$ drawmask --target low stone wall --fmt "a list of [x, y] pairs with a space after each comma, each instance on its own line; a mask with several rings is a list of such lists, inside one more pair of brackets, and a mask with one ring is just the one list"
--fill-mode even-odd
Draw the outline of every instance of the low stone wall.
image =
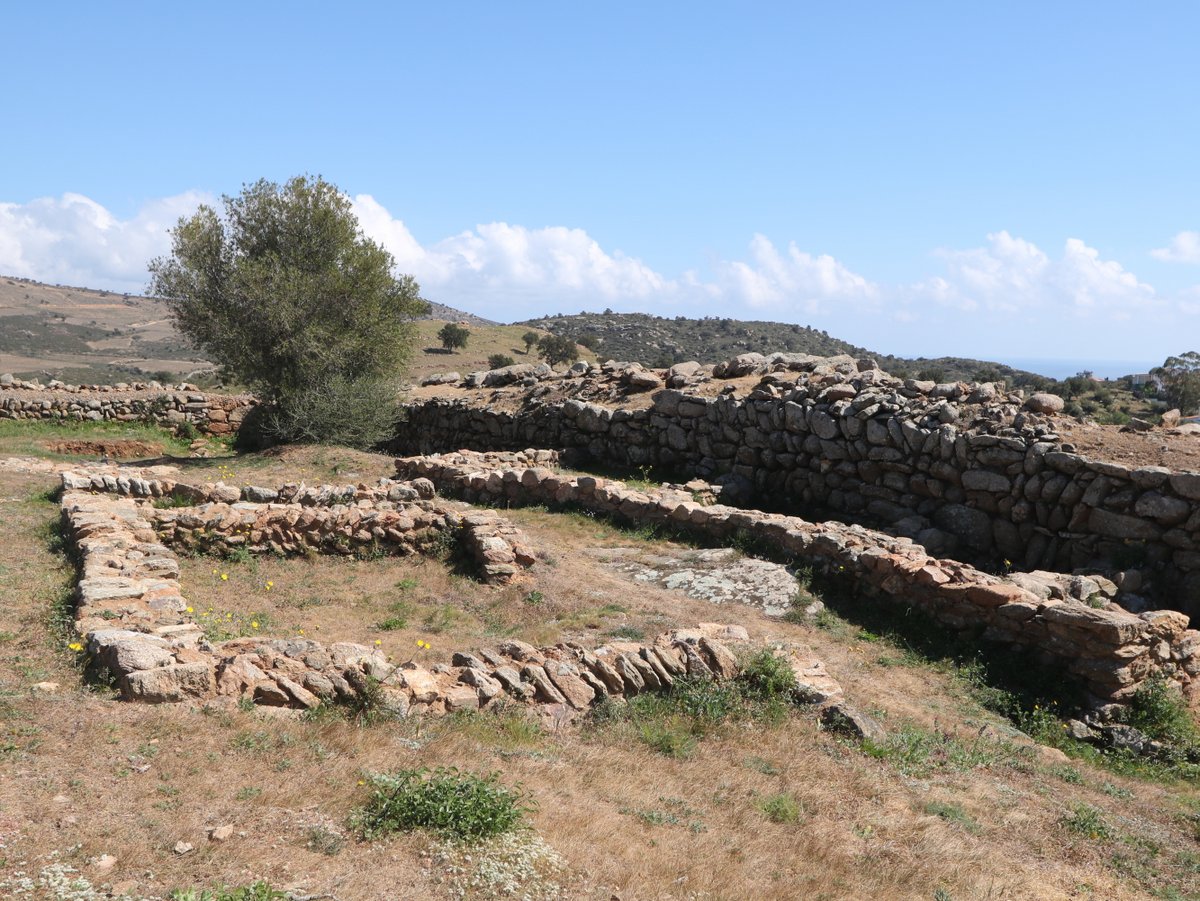
[[173, 428], [189, 422], [201, 433], [218, 436], [235, 434], [250, 408], [258, 401], [250, 395], [227, 395], [202, 392], [195, 389], [181, 390], [151, 386], [141, 383], [123, 386], [75, 386], [52, 384], [48, 387], [15, 381], [7, 385], [0, 384], [0, 419], [62, 419], [74, 421], [154, 422]]
[[458, 453], [396, 460], [397, 472], [403, 478], [427, 477], [443, 492], [481, 503], [577, 505], [591, 511], [636, 522], [669, 524], [722, 541], [740, 533], [805, 563], [849, 581], [856, 592], [921, 609], [952, 628], [978, 631], [984, 638], [1035, 652], [1042, 662], [1058, 666], [1085, 686], [1091, 704], [1098, 708], [1127, 700], [1151, 673], [1162, 673], [1178, 685], [1191, 706], [1200, 708], [1200, 632], [1188, 629], [1188, 618], [1180, 612], [1162, 610], [1136, 615], [1102, 599], [1098, 606], [1051, 591], [1045, 582], [1024, 573], [1000, 578], [962, 563], [933, 557], [915, 543], [855, 525], [832, 523], [813, 524], [794, 517], [726, 506], [697, 504], [690, 492], [670, 489], [640, 491], [598, 477], [567, 477], [545, 467], [496, 467], [496, 456]]
[[433, 484], [421, 478], [409, 483], [383, 479], [378, 486], [305, 486], [293, 483], [274, 490], [255, 486], [236, 487], [221, 482], [196, 486], [161, 475], [149, 478], [119, 471], [62, 474], [64, 489], [106, 493], [137, 498], [169, 498], [189, 504], [184, 508], [144, 509], [141, 516], [149, 520], [161, 542], [190, 551], [225, 552], [240, 547], [252, 553], [300, 554], [312, 551], [348, 555], [368, 553], [411, 554], [458, 543], [477, 564], [485, 581], [502, 584], [512, 581], [536, 561], [528, 540], [515, 526], [492, 511], [460, 512], [434, 502]]
[[[407, 422], [389, 447], [402, 454], [473, 450], [515, 450], [532, 445], [581, 452], [600, 464], [660, 467], [736, 487], [744, 499], [766, 498], [773, 504], [883, 524], [922, 543], [934, 553], [997, 563], [1006, 558], [1018, 569], [1070, 571], [1089, 566], [1109, 569], [1131, 610], [1163, 604], [1200, 616], [1200, 473], [1092, 460], [1075, 452], [1055, 431], [1056, 416], [1041, 412], [1048, 400], [998, 392], [995, 387], [903, 381], [847, 360], [824, 366], [809, 362], [810, 372], [770, 374], [750, 393], [703, 396], [676, 389], [657, 390], [650, 402], [617, 407], [546, 394], [548, 382], [498, 402], [492, 392], [475, 391], [412, 402], [407, 407]], [[574, 386], [577, 395], [601, 394]]]
[[[105, 489], [111, 473], [64, 473], [63, 514], [81, 560], [76, 626], [92, 661], [110, 672], [126, 700], [159, 703], [251, 699], [255, 704], [303, 709], [330, 702], [360, 706], [373, 696], [394, 716], [482, 709], [507, 702], [524, 705], [555, 723], [570, 720], [603, 699], [666, 689], [682, 676], [728, 679], [737, 675], [739, 662], [724, 642], [747, 640], [744, 629], [710, 624], [663, 634], [650, 644], [614, 642], [590, 650], [574, 643], [539, 649], [517, 640], [469, 653], [455, 653], [449, 665], [392, 664], [381, 651], [352, 643], [322, 644], [311, 640], [243, 638], [213, 645], [189, 615], [190, 605], [180, 592], [178, 562], [170, 548], [158, 541], [153, 516], [176, 511], [157, 511], [145, 501], [91, 488], [95, 477]], [[841, 692], [819, 665], [795, 657], [793, 667], [813, 682], [816, 701], [836, 698]], [[123, 476], [129, 484], [159, 482], [154, 478]]]

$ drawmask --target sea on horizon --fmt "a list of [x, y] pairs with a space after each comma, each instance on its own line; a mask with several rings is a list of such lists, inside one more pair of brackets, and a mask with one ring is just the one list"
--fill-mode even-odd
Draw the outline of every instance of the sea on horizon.
[[1145, 373], [1162, 364], [1162, 360], [1153, 361], [1037, 358], [1002, 358], [997, 361], [1013, 367], [1060, 380], [1088, 371], [1098, 378], [1116, 379], [1126, 375]]

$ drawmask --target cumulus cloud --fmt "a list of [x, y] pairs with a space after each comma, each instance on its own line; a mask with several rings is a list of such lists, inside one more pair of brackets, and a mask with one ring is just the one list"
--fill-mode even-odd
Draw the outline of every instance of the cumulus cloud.
[[1116, 261], [1102, 259], [1098, 251], [1076, 238], [1067, 239], [1061, 256], [1054, 258], [1031, 242], [1001, 231], [988, 235], [988, 246], [963, 250], [940, 250], [937, 255], [945, 261], [946, 273], [916, 285], [912, 291], [915, 296], [966, 311], [985, 310], [993, 313], [1010, 314], [1032, 309], [1070, 311], [1081, 315], [1100, 308], [1118, 316], [1127, 316], [1155, 301], [1155, 291]]
[[852, 299], [874, 301], [879, 295], [877, 286], [828, 255], [813, 256], [801, 250], [792, 242], [783, 253], [765, 236], [759, 234], [754, 236], [750, 246], [750, 261], [724, 261], [718, 265], [718, 279], [726, 295], [740, 300], [753, 307], [790, 307], [811, 313], [819, 311], [823, 301]]
[[601, 301], [622, 299], [643, 300], [676, 294], [680, 286], [641, 261], [618, 252], [607, 252], [582, 229], [557, 226], [537, 229], [501, 222], [484, 224], [425, 246], [417, 241], [402, 220], [395, 218], [369, 194], [353, 197], [353, 208], [365, 233], [386, 247], [395, 256], [399, 270], [413, 274], [424, 288], [445, 290], [458, 297], [566, 296]]
[[1185, 263], [1200, 263], [1200, 231], [1183, 231], [1175, 235], [1167, 247], [1155, 249], [1150, 251], [1152, 257], [1161, 261]]
[[198, 205], [212, 199], [202, 192], [189, 192], [144, 204], [132, 218], [121, 220], [100, 204], [83, 195], [68, 192], [57, 198], [41, 198], [22, 204], [0, 202], [0, 273], [51, 282], [135, 293], [143, 291], [148, 281], [146, 263], [153, 257], [169, 251], [168, 230], [180, 217], [192, 213]]
[[[989, 235], [983, 246], [936, 251], [940, 271], [914, 284], [875, 282], [833, 257], [754, 235], [741, 259], [713, 259], [704, 268], [666, 275], [637, 257], [601, 245], [583, 229], [561, 226], [535, 228], [504, 222], [483, 223], [449, 236], [424, 242], [370, 194], [349, 198], [363, 230], [393, 253], [398, 271], [414, 274], [428, 298], [502, 321], [580, 309], [616, 308], [673, 315], [769, 318], [814, 325], [862, 345], [888, 351], [998, 355], [1002, 347], [1057, 356], [1065, 335], [1099, 353], [1105, 344], [1123, 352], [1133, 342], [1156, 347], [1200, 312], [1200, 287], [1163, 297], [1120, 264], [1079, 239], [1070, 237], [1056, 254], [1003, 230]], [[79, 193], [0, 205], [0, 274], [128, 292], [144, 290], [148, 260], [169, 250], [168, 228], [212, 197], [197, 191], [149, 202], [124, 220]], [[1183, 260], [1200, 242], [1200, 234], [1184, 232], [1159, 253]]]

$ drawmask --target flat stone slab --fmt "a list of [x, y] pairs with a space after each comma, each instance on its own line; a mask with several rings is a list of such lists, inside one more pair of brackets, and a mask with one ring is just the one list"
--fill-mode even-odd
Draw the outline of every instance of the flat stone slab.
[[731, 548], [684, 550], [677, 554], [649, 553], [637, 548], [598, 548], [589, 551], [612, 569], [629, 576], [636, 582], [651, 583], [672, 590], [681, 591], [689, 597], [717, 604], [743, 604], [760, 608], [769, 616], [781, 616], [790, 610], [799, 588], [795, 574], [782, 564], [745, 556]]

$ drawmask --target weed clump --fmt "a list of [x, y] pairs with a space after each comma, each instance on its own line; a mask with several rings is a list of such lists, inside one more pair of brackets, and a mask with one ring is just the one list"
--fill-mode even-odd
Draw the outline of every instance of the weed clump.
[[670, 757], [685, 758], [695, 752], [698, 740], [728, 722], [749, 720], [771, 724], [778, 723], [792, 705], [804, 699], [797, 697], [795, 677], [788, 663], [767, 648], [743, 661], [741, 672], [735, 679], [720, 682], [707, 678], [678, 678], [667, 692], [640, 694], [623, 704], [604, 699], [591, 711], [591, 725], [629, 725], [637, 738], [656, 751]]
[[1099, 809], [1085, 803], [1078, 802], [1073, 807], [1071, 812], [1063, 816], [1060, 822], [1069, 831], [1093, 840], [1106, 840], [1113, 837], [1113, 831], [1104, 819]]
[[758, 803], [758, 807], [771, 822], [782, 824], [789, 824], [798, 822], [802, 813], [802, 807], [792, 794], [780, 793], [764, 798]]
[[520, 788], [509, 788], [499, 784], [499, 773], [480, 775], [461, 772], [455, 768], [438, 768], [431, 771], [425, 768], [373, 774], [367, 778], [371, 793], [366, 803], [351, 815], [351, 827], [365, 840], [374, 840], [396, 832], [424, 829], [436, 832], [445, 838], [461, 841], [495, 836], [513, 830], [531, 808], [531, 802]]
[[1200, 763], [1200, 730], [1179, 694], [1172, 690], [1165, 677], [1156, 673], [1149, 677], [1135, 692], [1124, 714], [1124, 722], [1163, 745], [1159, 755], [1167, 763]]
[[169, 901], [285, 901], [289, 896], [284, 891], [274, 888], [265, 881], [259, 881], [252, 884], [235, 887], [224, 886], [213, 889], [178, 889], [171, 892]]

